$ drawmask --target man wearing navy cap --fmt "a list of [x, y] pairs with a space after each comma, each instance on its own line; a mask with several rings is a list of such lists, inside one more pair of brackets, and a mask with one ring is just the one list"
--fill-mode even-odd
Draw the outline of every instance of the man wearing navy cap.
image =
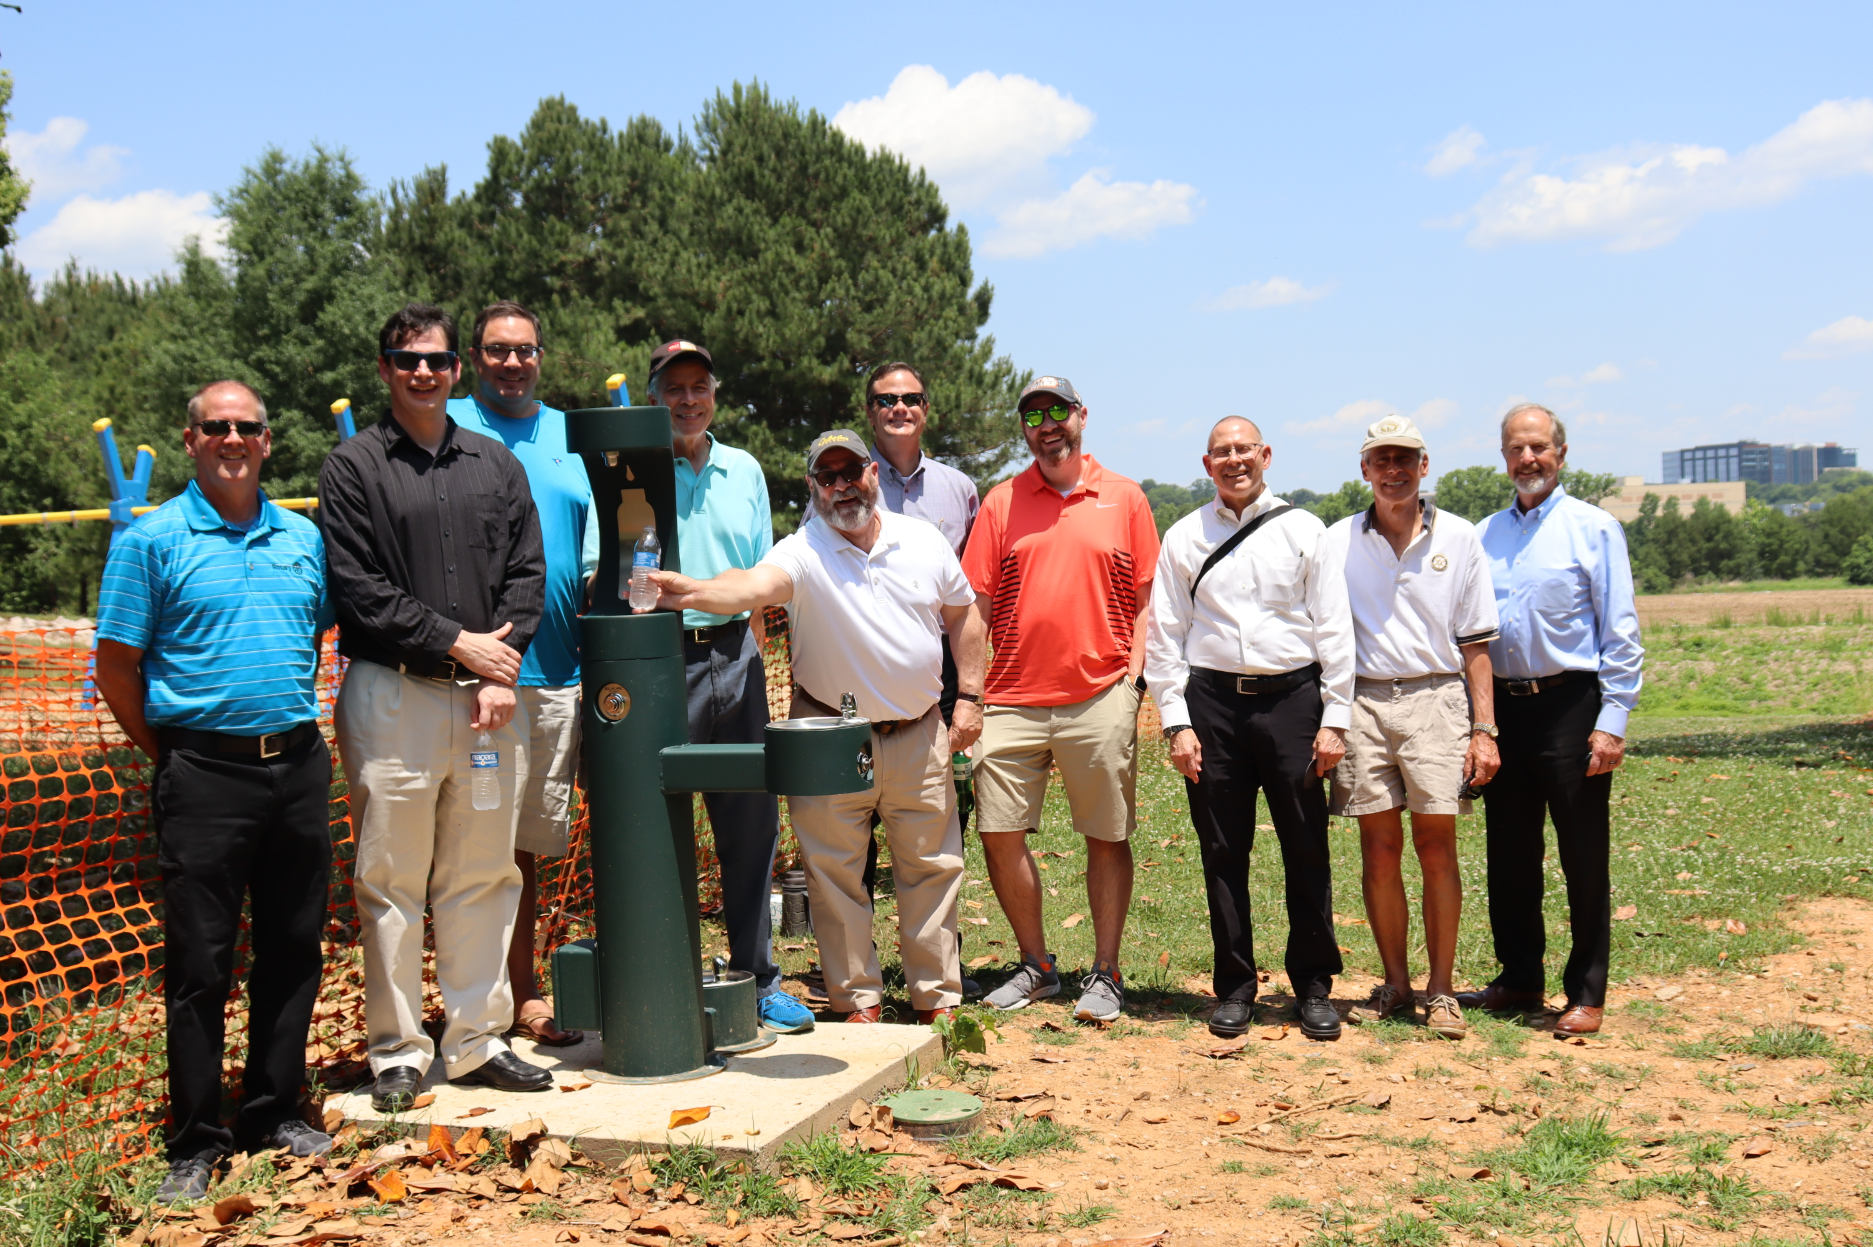
[[[650, 355], [649, 400], [671, 410], [679, 549], [683, 575], [700, 581], [730, 570], [752, 568], [773, 546], [771, 506], [764, 472], [751, 454], [722, 444], [709, 431], [715, 412], [717, 383], [709, 350], [680, 337], [662, 344]], [[719, 867], [732, 970], [750, 972], [756, 979], [761, 1024], [782, 1034], [813, 1029], [812, 1013], [780, 987], [780, 971], [773, 958], [770, 901], [774, 860], [778, 845], [778, 804], [770, 793], [705, 793]], [[769, 717], [759, 626], [746, 609], [731, 616], [686, 608], [683, 615], [690, 743], [760, 743]]]

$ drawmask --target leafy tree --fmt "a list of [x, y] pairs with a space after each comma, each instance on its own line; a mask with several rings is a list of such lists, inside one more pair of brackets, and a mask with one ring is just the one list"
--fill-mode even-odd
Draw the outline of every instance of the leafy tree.
[[1873, 585], [1873, 534], [1864, 534], [1857, 538], [1842, 564], [1842, 573], [1851, 585]]
[[1160, 538], [1177, 521], [1216, 497], [1214, 482], [1206, 476], [1186, 486], [1160, 483], [1148, 478], [1139, 483], [1151, 506]]
[[1861, 536], [1873, 530], [1873, 487], [1864, 487], [1849, 493], [1836, 495], [1829, 499], [1819, 514], [1804, 517], [1812, 522], [1815, 541], [1815, 566], [1824, 574], [1836, 574], [1842, 571], [1846, 559]]
[[12, 165], [4, 141], [10, 114], [8, 109], [14, 89], [14, 84], [10, 72], [0, 71], [0, 247], [9, 247], [17, 238], [12, 226], [24, 209], [30, 193], [30, 184], [20, 177]]
[[1759, 575], [1775, 579], [1792, 579], [1807, 575], [1812, 570], [1814, 538], [1811, 526], [1796, 520], [1779, 509], [1754, 498], [1748, 500], [1741, 518], [1754, 551]]
[[[19, 348], [0, 354], [0, 459], [8, 468], [0, 477], [0, 514], [105, 506], [108, 496], [88, 421], [73, 407], [69, 386], [43, 355]], [[86, 611], [92, 603], [109, 533], [108, 524], [12, 526], [0, 529], [0, 609], [23, 612]]]
[[1436, 481], [1435, 500], [1438, 509], [1452, 512], [1472, 522], [1478, 522], [1510, 505], [1514, 498], [1513, 484], [1506, 473], [1482, 464], [1445, 471]]
[[1570, 495], [1590, 504], [1598, 504], [1602, 499], [1620, 491], [1620, 480], [1616, 475], [1607, 473], [1592, 473], [1565, 466], [1562, 470], [1561, 483]]
[[1311, 511], [1329, 526], [1346, 517], [1362, 511], [1371, 506], [1373, 499], [1372, 490], [1361, 481], [1346, 481], [1336, 491], [1322, 496], [1304, 508]]

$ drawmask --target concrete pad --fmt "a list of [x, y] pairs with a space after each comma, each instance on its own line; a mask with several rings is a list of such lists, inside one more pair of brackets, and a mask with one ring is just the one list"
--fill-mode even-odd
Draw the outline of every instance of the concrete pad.
[[[581, 1072], [601, 1068], [602, 1052], [598, 1034], [588, 1031], [583, 1043], [569, 1048], [546, 1048], [524, 1039], [511, 1040], [517, 1055], [554, 1073], [555, 1089], [536, 1094], [449, 1085], [438, 1060], [425, 1077], [419, 1093], [434, 1093], [433, 1104], [393, 1117], [372, 1110], [368, 1086], [326, 1102], [350, 1120], [371, 1127], [386, 1125], [421, 1136], [435, 1123], [460, 1131], [476, 1126], [502, 1131], [531, 1118], [541, 1118], [555, 1137], [572, 1140], [591, 1158], [614, 1165], [635, 1151], [685, 1142], [709, 1146], [726, 1159], [770, 1160], [784, 1142], [832, 1129], [857, 1098], [868, 1100], [907, 1083], [910, 1065], [926, 1073], [942, 1060], [942, 1038], [925, 1025], [823, 1023], [807, 1034], [781, 1035], [771, 1048], [730, 1058], [724, 1072], [692, 1081], [655, 1085], [621, 1085], [587, 1080]], [[667, 1127], [672, 1111], [710, 1105], [709, 1119], [673, 1130]], [[470, 1117], [471, 1107], [493, 1111]], [[590, 1085], [574, 1092], [565, 1089], [589, 1081]]]

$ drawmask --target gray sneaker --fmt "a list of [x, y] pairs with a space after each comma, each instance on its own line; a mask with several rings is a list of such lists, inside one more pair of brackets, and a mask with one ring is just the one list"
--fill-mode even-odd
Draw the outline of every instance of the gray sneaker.
[[1124, 993], [1117, 972], [1107, 967], [1097, 967], [1081, 982], [1082, 994], [1075, 1010], [1074, 1017], [1081, 1021], [1110, 1022], [1120, 1018], [1124, 1005]]
[[190, 1158], [170, 1162], [168, 1173], [159, 1186], [155, 1198], [156, 1202], [166, 1206], [178, 1203], [200, 1200], [206, 1197], [214, 1169], [214, 1163], [206, 1159]]
[[1022, 964], [1008, 980], [984, 999], [986, 1004], [999, 1010], [1009, 1011], [1022, 1008], [1037, 1000], [1057, 996], [1062, 988], [1053, 953], [1048, 953], [1044, 961], [1025, 955]]

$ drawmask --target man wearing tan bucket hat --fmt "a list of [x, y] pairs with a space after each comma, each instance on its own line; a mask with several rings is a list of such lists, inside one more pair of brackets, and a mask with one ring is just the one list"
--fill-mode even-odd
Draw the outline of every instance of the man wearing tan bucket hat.
[[1468, 812], [1472, 786], [1486, 783], [1498, 768], [1489, 647], [1499, 628], [1487, 561], [1474, 525], [1419, 496], [1430, 465], [1423, 437], [1411, 420], [1393, 414], [1369, 426], [1360, 449], [1360, 467], [1375, 496], [1370, 508], [1332, 525], [1326, 537], [1336, 561], [1343, 563], [1355, 634], [1355, 685], [1346, 754], [1333, 771], [1330, 810], [1360, 821], [1363, 895], [1386, 978], [1352, 1020], [1370, 1021], [1413, 1012], [1414, 996], [1407, 959], [1409, 912], [1401, 872], [1405, 809], [1410, 810], [1412, 839], [1423, 877], [1424, 938], [1429, 958], [1426, 1024], [1441, 1037], [1460, 1040], [1468, 1030], [1451, 985], [1462, 889], [1456, 854], [1456, 816]]

